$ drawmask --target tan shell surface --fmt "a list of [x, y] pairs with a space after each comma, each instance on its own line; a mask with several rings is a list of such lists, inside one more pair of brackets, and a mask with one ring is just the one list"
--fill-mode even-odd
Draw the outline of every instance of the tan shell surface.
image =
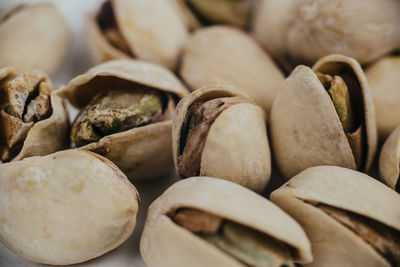
[[308, 262], [312, 260], [308, 239], [297, 223], [271, 202], [259, 195], [239, 185], [221, 179], [206, 177], [193, 177], [177, 182], [168, 189], [157, 199], [150, 206], [140, 244], [141, 253], [146, 263], [150, 266], [188, 266], [184, 264], [191, 262], [190, 266], [204, 266], [205, 262], [211, 266], [243, 266], [224, 253], [195, 235], [175, 224], [167, 215], [181, 207], [189, 207], [199, 209], [252, 228], [287, 244], [299, 252], [295, 261]]
[[172, 72], [165, 68], [156, 64], [139, 60], [123, 59], [118, 59], [100, 64], [88, 70], [86, 73], [79, 75], [70, 81], [66, 87], [62, 90], [62, 94], [67, 97], [72, 104], [78, 108], [82, 108], [88, 104], [93, 98], [98, 93], [105, 90], [110, 90], [111, 87], [123, 86], [127, 84], [135, 84], [142, 85], [170, 93], [182, 98], [188, 93], [184, 86]]
[[0, 241], [7, 247], [15, 253], [34, 262], [58, 265], [64, 265], [82, 262], [101, 255], [117, 247], [130, 236], [134, 228], [135, 224], [139, 198], [135, 188], [129, 183], [124, 174], [109, 161], [95, 154], [76, 150], [68, 150], [41, 157], [33, 157], [19, 161], [0, 165], [0, 222]]
[[389, 186], [396, 191], [396, 186], [398, 182], [400, 173], [399, 167], [400, 161], [400, 126], [394, 130], [386, 140], [384, 144], [380, 153], [379, 160], [379, 170], [380, 176], [388, 186]]
[[400, 198], [398, 194], [378, 181], [362, 173], [335, 166], [317, 166], [303, 171], [294, 177], [280, 188], [271, 194], [271, 200], [287, 212], [300, 223], [310, 238], [315, 262], [306, 266], [343, 266], [347, 267], [354, 266], [391, 266], [376, 251], [363, 240], [351, 231], [311, 204], [312, 203], [321, 203], [355, 213], [377, 221], [400, 231], [400, 213], [397, 208], [400, 203]]
[[283, 74], [270, 57], [261, 47], [254, 38], [242, 31], [228, 26], [213, 26], [196, 31], [188, 41], [183, 50], [180, 74], [193, 91], [203, 86], [211, 84], [228, 84], [240, 89], [246, 93], [259, 105], [268, 113], [277, 90], [281, 88], [284, 78]]
[[270, 134], [272, 150], [278, 167], [283, 177], [288, 179], [306, 168], [318, 165], [334, 165], [346, 167], [352, 169], [356, 169], [354, 158], [350, 147], [332, 102], [328, 94], [318, 79], [316, 75], [310, 68], [303, 66], [298, 66], [285, 81], [283, 86], [275, 98], [270, 115]]
[[210, 127], [201, 158], [200, 175], [222, 178], [239, 184], [257, 192], [261, 192], [267, 187], [271, 172], [271, 161], [266, 124], [266, 116], [264, 111], [258, 106], [248, 103], [242, 103], [233, 105], [222, 112]]
[[140, 59], [158, 63], [170, 69], [174, 69], [177, 63], [178, 55], [186, 40], [188, 34], [185, 23], [178, 15], [176, 10], [169, 0], [152, 0], [154, 1], [142, 0], [131, 1], [129, 0], [112, 0], [115, 16], [122, 35], [130, 47], [133, 54]]
[[400, 56], [393, 56], [391, 57], [387, 57], [380, 60], [368, 67], [365, 72], [368, 82], [370, 86], [375, 106], [377, 123], [378, 132], [380, 139], [384, 140], [396, 127], [400, 125]]
[[31, 5], [22, 5], [0, 17], [0, 35], [3, 39], [0, 43], [0, 67], [5, 66], [13, 66], [19, 71], [38, 69], [48, 73], [54, 73], [58, 68], [68, 51], [70, 35], [68, 27], [60, 11], [51, 4], [47, 3], [40, 3]]
[[392, 51], [400, 46], [400, 15], [400, 2], [396, 0], [387, 0], [379, 1], [373, 0], [315, 1], [293, 0], [288, 1], [272, 0], [263, 0], [256, 11], [253, 29], [256, 35], [266, 45], [273, 55], [285, 61], [300, 63], [312, 64], [322, 57], [334, 53], [340, 53], [354, 58], [362, 64], [370, 62], [379, 57]]

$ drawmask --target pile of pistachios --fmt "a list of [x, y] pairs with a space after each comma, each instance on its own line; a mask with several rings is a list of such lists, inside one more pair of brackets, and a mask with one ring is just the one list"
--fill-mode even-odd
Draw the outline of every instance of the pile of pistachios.
[[[84, 29], [88, 51], [93, 59], [93, 67], [54, 89], [49, 76], [61, 71], [60, 66], [67, 56], [70, 32], [61, 12], [52, 3], [22, 4], [11, 7], [0, 6], [0, 185], [0, 242], [12, 252], [32, 262], [55, 265], [72, 265], [98, 257], [118, 247], [130, 237], [135, 228], [141, 193], [131, 184], [150, 179], [165, 179], [175, 170], [177, 180], [149, 206], [140, 242], [140, 252], [145, 263], [151, 267], [223, 266], [284, 267], [306, 266], [321, 267], [400, 267], [400, 0], [104, 0], [86, 17]], [[75, 118], [69, 118], [66, 101], [80, 111]]]

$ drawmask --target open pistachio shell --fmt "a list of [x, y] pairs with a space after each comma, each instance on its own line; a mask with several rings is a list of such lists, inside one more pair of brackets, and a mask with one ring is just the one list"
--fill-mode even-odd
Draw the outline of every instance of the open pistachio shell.
[[394, 130], [386, 140], [382, 148], [381, 153], [379, 159], [379, 169], [380, 175], [384, 182], [393, 189], [400, 193], [400, 186], [399, 179], [400, 171], [399, 167], [400, 163], [400, 126]]
[[2, 39], [0, 43], [0, 67], [10, 66], [14, 67], [19, 71], [25, 71], [35, 69], [39, 69], [48, 73], [54, 73], [58, 68], [65, 56], [69, 46], [69, 30], [65, 21], [59, 10], [53, 5], [49, 3], [39, 3], [31, 5], [19, 5], [0, 15], [0, 35]]
[[397, 208], [400, 204], [400, 197], [391, 189], [367, 175], [351, 170], [335, 166], [319, 166], [304, 170], [271, 194], [271, 200], [284, 210], [302, 225], [311, 242], [314, 261], [307, 266], [333, 266], [354, 267], [399, 266], [400, 254], [400, 212]]
[[[270, 121], [271, 141], [277, 165], [285, 178], [289, 178], [309, 167], [320, 165], [335, 165], [353, 169], [359, 169], [366, 172], [370, 169], [376, 152], [377, 137], [373, 104], [371, 94], [364, 74], [358, 63], [353, 59], [339, 55], [332, 55], [323, 58], [316, 63], [312, 69], [305, 66], [298, 66], [285, 81], [283, 87], [277, 95], [273, 104]], [[315, 73], [321, 73], [337, 77], [347, 85], [346, 89], [350, 95], [350, 108], [353, 112], [355, 117], [351, 131], [344, 131], [345, 121], [342, 121], [340, 101], [333, 103], [333, 95], [329, 95], [328, 91]]]
[[[266, 116], [262, 109], [251, 103], [247, 96], [233, 87], [221, 85], [211, 85], [199, 89], [184, 98], [179, 102], [173, 124], [172, 133], [172, 142], [174, 163], [178, 176], [182, 178], [189, 177], [180, 172], [181, 168], [194, 168], [196, 175], [217, 177], [235, 182], [258, 192], [263, 191], [268, 183], [271, 171], [271, 160], [266, 125]], [[194, 115], [192, 108], [201, 103], [213, 100], [240, 97], [242, 101], [229, 106], [221, 112], [213, 119], [200, 139], [204, 146], [198, 155], [199, 159], [199, 166], [192, 166], [195, 153], [185, 155], [188, 161], [182, 159], [189, 142], [194, 142], [196, 148], [199, 147], [197, 140], [189, 140], [190, 117]]]
[[394, 50], [400, 46], [400, 2], [396, 0], [351, 0], [315, 1], [293, 0], [288, 1], [272, 0], [262, 0], [255, 11], [255, 16], [253, 27], [255, 34], [268, 48], [271, 53], [281, 61], [291, 64], [312, 64], [322, 57], [334, 53], [338, 53], [355, 58], [362, 64], [368, 63], [389, 52]]
[[[171, 147], [171, 135], [172, 119], [165, 120], [130, 129], [125, 131], [105, 136], [98, 141], [91, 143], [80, 148], [98, 153], [114, 162], [130, 179], [142, 179], [152, 177], [157, 177], [165, 174], [169, 171], [172, 164]], [[172, 96], [172, 108], [175, 109], [175, 99], [179, 99], [186, 95], [187, 91], [180, 81], [168, 70], [158, 65], [148, 62], [124, 59], [107, 62], [96, 66], [71, 80], [67, 86], [62, 90], [62, 94], [66, 96], [75, 107], [80, 108], [85, 107], [95, 96], [101, 92], [128, 88], [146, 90], [153, 89]]]
[[[176, 9], [169, 0], [158, 0], [150, 2], [146, 0], [133, 1], [127, 0], [110, 0], [104, 4], [108, 6], [108, 10], [105, 19], [109, 25], [101, 26], [99, 20], [99, 15], [89, 15], [87, 19], [87, 42], [94, 59], [97, 63], [112, 59], [127, 57], [132, 57], [160, 64], [170, 69], [174, 69], [177, 63], [178, 55], [187, 37], [187, 30], [184, 23], [177, 14]], [[120, 49], [122, 47], [111, 43], [105, 33], [104, 27], [110, 27], [118, 33], [120, 43], [123, 42], [125, 49]]]
[[[292, 262], [310, 262], [312, 258], [309, 241], [301, 228], [295, 221], [266, 199], [245, 188], [233, 183], [219, 179], [207, 177], [192, 177], [175, 183], [153, 202], [149, 208], [145, 225], [140, 242], [141, 255], [148, 266], [236, 266], [246, 266], [233, 255], [240, 253], [227, 253], [211, 243], [201, 236], [189, 230], [175, 221], [174, 217], [180, 210], [185, 208], [200, 211], [225, 221], [229, 221], [258, 232], [258, 236], [265, 238], [270, 238], [285, 246], [290, 252], [287, 261]], [[254, 265], [257, 266], [277, 266], [269, 265]], [[255, 254], [256, 248], [250, 250]]]
[[378, 132], [380, 139], [384, 140], [400, 123], [400, 74], [400, 56], [394, 56], [381, 59], [367, 68], [365, 72], [367, 79], [371, 89], [375, 107]]
[[77, 150], [66, 150], [43, 157], [33, 157], [19, 161], [0, 165], [0, 239], [1, 243], [18, 255], [35, 262], [56, 265], [67, 265], [82, 262], [99, 256], [117, 247], [130, 236], [135, 226], [139, 197], [136, 190], [126, 177], [113, 163], [94, 153]]
[[236, 87], [248, 94], [251, 98], [267, 112], [269, 112], [274, 98], [277, 91], [282, 85], [284, 78], [283, 74], [270, 57], [252, 37], [241, 30], [225, 26], [214, 26], [196, 31], [186, 44], [183, 50], [180, 73], [185, 82], [194, 90], [206, 85], [213, 84], [228, 84]]
[[[32, 156], [42, 156], [67, 148], [69, 144], [67, 136], [68, 132], [68, 115], [62, 99], [58, 94], [58, 92], [51, 92], [52, 88], [50, 80], [44, 73], [36, 71], [31, 71], [32, 75], [37, 76], [39, 79], [37, 84], [31, 86], [35, 87], [45, 83], [48, 88], [50, 96], [51, 113], [48, 117], [38, 121], [32, 122], [26, 136], [22, 141], [21, 147], [16, 154], [6, 161], [15, 161]], [[0, 80], [3, 87], [5, 81], [19, 77], [13, 68], [7, 68], [0, 68]], [[7, 122], [3, 122], [1, 127], [10, 128], [8, 134], [12, 134], [15, 130], [12, 125], [8, 127]], [[24, 84], [17, 84], [14, 79], [14, 85], [13, 90], [22, 90], [26, 89], [17, 87], [26, 85]], [[29, 75], [28, 71], [19, 75]], [[2, 90], [0, 88], [0, 95], [2, 94]], [[1, 106], [3, 101], [0, 101], [0, 108]], [[2, 117], [0, 115], [0, 123]], [[6, 132], [6, 129], [1, 129]], [[13, 91], [8, 93], [13, 93]], [[9, 136], [3, 138], [5, 139]]]

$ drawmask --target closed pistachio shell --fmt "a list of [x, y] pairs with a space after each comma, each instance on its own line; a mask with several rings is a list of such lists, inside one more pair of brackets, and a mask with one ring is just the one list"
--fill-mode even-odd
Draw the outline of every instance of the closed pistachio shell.
[[284, 78], [283, 74], [271, 58], [261, 47], [253, 37], [238, 29], [225, 26], [213, 26], [196, 31], [188, 41], [183, 50], [180, 72], [182, 77], [192, 90], [211, 84], [228, 84], [238, 88], [246, 93], [260, 106], [268, 113], [276, 93], [282, 85]]
[[93, 153], [77, 150], [68, 150], [41, 157], [33, 157], [19, 161], [0, 165], [0, 242], [15, 253], [34, 262], [55, 265], [67, 265], [82, 262], [99, 256], [117, 247], [130, 236], [135, 226], [139, 197], [137, 191], [122, 172], [112, 163], [104, 158]]
[[[178, 176], [182, 178], [188, 177], [180, 169], [192, 168], [202, 176], [209, 176], [221, 178], [235, 182], [258, 192], [263, 191], [268, 183], [271, 171], [271, 163], [268, 139], [266, 127], [266, 116], [261, 108], [251, 103], [247, 96], [233, 87], [221, 85], [210, 85], [196, 90], [179, 102], [173, 124], [172, 134], [174, 163]], [[239, 96], [244, 100], [226, 107], [207, 127], [200, 141], [204, 146], [197, 156], [194, 152], [186, 154], [185, 148], [191, 143], [198, 147], [199, 142], [195, 140], [189, 140], [188, 128], [189, 120], [193, 114], [192, 107], [201, 102], [226, 98], [231, 99]], [[193, 166], [192, 158], [199, 156], [199, 167]], [[183, 160], [184, 156], [190, 160]]]
[[398, 192], [400, 192], [399, 176], [400, 174], [399, 166], [400, 162], [400, 127], [397, 127], [390, 135], [385, 142], [382, 148], [381, 153], [379, 159], [379, 172], [381, 177], [387, 185]]
[[371, 65], [366, 69], [365, 73], [372, 92], [376, 112], [376, 116], [379, 138], [383, 140], [400, 124], [400, 79], [399, 72], [400, 74], [400, 56], [394, 56], [381, 59]]
[[19, 72], [35, 69], [39, 69], [48, 73], [54, 73], [62, 62], [65, 57], [68, 50], [70, 33], [67, 25], [60, 11], [53, 5], [49, 3], [40, 3], [31, 5], [19, 5], [0, 16], [0, 35], [3, 39], [0, 43], [0, 67], [10, 66], [15, 67]]
[[[159, 177], [166, 174], [169, 171], [172, 164], [171, 145], [171, 134], [172, 120], [170, 115], [163, 120], [124, 131], [104, 136], [99, 140], [81, 147], [80, 148], [98, 153], [114, 162], [130, 179], [144, 179], [152, 177]], [[124, 59], [107, 62], [96, 66], [85, 73], [76, 77], [70, 81], [68, 85], [62, 90], [62, 94], [66, 96], [72, 104], [79, 108], [85, 107], [98, 94], [102, 92], [122, 89], [125, 88], [139, 88], [146, 91], [151, 89], [173, 96], [168, 100], [173, 102], [171, 104], [172, 112], [175, 108], [175, 98], [179, 99], [187, 94], [186, 89], [173, 73], [161, 66], [148, 62]]]
[[[143, 60], [154, 62], [162, 65], [170, 69], [174, 69], [177, 63], [178, 55], [187, 37], [187, 30], [184, 23], [177, 14], [176, 9], [169, 0], [158, 0], [151, 2], [144, 0], [135, 1], [123, 0], [110, 0], [104, 4], [109, 6], [107, 12], [104, 16], [105, 25], [100, 25], [102, 13], [96, 16], [90, 14], [87, 19], [87, 42], [94, 59], [97, 63], [108, 60], [129, 57], [134, 57]], [[118, 33], [118, 44], [113, 43], [108, 39], [104, 30], [110, 27]], [[120, 42], [124, 43], [122, 50]]]
[[292, 252], [289, 261], [304, 262], [310, 262], [312, 258], [309, 241], [303, 231], [295, 221], [266, 199], [245, 188], [231, 182], [208, 177], [192, 177], [178, 182], [171, 186], [157, 199], [153, 202], [149, 208], [145, 225], [140, 244], [141, 255], [148, 266], [246, 266], [232, 255], [223, 251], [200, 236], [186, 229], [174, 221], [173, 215], [183, 208], [195, 209], [251, 229], [257, 231], [259, 236], [265, 235], [290, 247]]
[[334, 53], [338, 53], [354, 58], [362, 64], [370, 62], [385, 54], [394, 50], [400, 46], [400, 2], [396, 0], [350, 0], [316, 1], [294, 0], [287, 1], [271, 0], [262, 0], [255, 12], [253, 27], [255, 34], [268, 48], [271, 53], [283, 62], [290, 64], [312, 64], [322, 57]]
[[[323, 58], [316, 63], [312, 70], [305, 66], [298, 66], [285, 81], [283, 87], [279, 92], [273, 104], [270, 121], [271, 141], [276, 161], [282, 175], [288, 179], [306, 168], [319, 165], [335, 165], [353, 169], [369, 170], [375, 155], [377, 138], [373, 102], [366, 78], [359, 64], [353, 59], [339, 55], [332, 55]], [[316, 72], [342, 77], [348, 86], [348, 90], [351, 95], [351, 108], [356, 118], [355, 129], [345, 132], [337, 110], [327, 90], [317, 77]]]
[[271, 194], [271, 200], [284, 210], [302, 225], [311, 242], [314, 261], [306, 266], [341, 266], [345, 267], [368, 266], [398, 266], [400, 258], [399, 252], [400, 224], [400, 213], [397, 208], [400, 204], [400, 197], [391, 189], [367, 175], [351, 170], [335, 166], [319, 166], [304, 170]]

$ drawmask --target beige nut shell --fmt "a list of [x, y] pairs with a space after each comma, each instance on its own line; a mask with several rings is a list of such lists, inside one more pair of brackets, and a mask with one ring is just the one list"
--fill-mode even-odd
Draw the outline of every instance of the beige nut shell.
[[213, 26], [198, 30], [193, 34], [184, 47], [182, 54], [182, 61], [180, 69], [180, 74], [193, 91], [203, 86], [211, 84], [228, 84], [240, 89], [246, 93], [260, 106], [268, 113], [271, 107], [274, 98], [277, 91], [281, 88], [284, 78], [283, 74], [267, 53], [262, 48], [253, 37], [238, 29], [226, 26]]
[[386, 57], [379, 60], [375, 63], [371, 65], [366, 69], [365, 73], [372, 92], [376, 113], [377, 125], [379, 137], [383, 141], [400, 123], [400, 56], [392, 56], [390, 57]]
[[399, 168], [400, 158], [400, 126], [394, 130], [386, 140], [382, 148], [381, 153], [379, 157], [379, 170], [380, 176], [387, 185], [393, 189], [399, 191], [400, 189], [397, 187], [399, 179], [400, 172]]
[[314, 71], [321, 71], [327, 73], [334, 74], [337, 67], [344, 66], [351, 68], [360, 86], [363, 99], [367, 150], [365, 164], [363, 171], [369, 171], [376, 152], [377, 138], [374, 110], [371, 94], [364, 74], [358, 63], [353, 59], [339, 55], [330, 55], [319, 60], [312, 69], [305, 66], [298, 66], [285, 81], [274, 102], [271, 112], [270, 123], [271, 143], [275, 158], [282, 175], [288, 179], [306, 168], [319, 165], [333, 165], [356, 169], [355, 160], [332, 101], [317, 77]]
[[[167, 120], [161, 122], [155, 123], [106, 136], [96, 142], [81, 147], [81, 149], [90, 150], [98, 153], [114, 162], [130, 179], [140, 180], [164, 175], [169, 171], [172, 164], [171, 145], [171, 134], [172, 120]], [[187, 93], [187, 91], [182, 83], [175, 77], [173, 73], [163, 67], [149, 62], [126, 59], [120, 59], [107, 62], [96, 66], [85, 73], [74, 78], [69, 83], [62, 91], [63, 95], [67, 96], [71, 103], [77, 107], [82, 108], [89, 103], [94, 96], [102, 90], [111, 90], [127, 84], [135, 84], [147, 86], [164, 92], [173, 94], [178, 98], [184, 97]]]
[[[211, 125], [201, 157], [200, 176], [209, 176], [221, 178], [235, 182], [258, 192], [262, 192], [265, 188], [269, 180], [271, 171], [271, 163], [269, 146], [266, 125], [266, 116], [261, 108], [250, 102], [232, 105], [222, 112]], [[200, 88], [181, 100], [177, 107], [176, 115], [173, 123], [172, 136], [173, 156], [176, 171], [178, 168], [178, 159], [180, 152], [180, 142], [182, 126], [187, 119], [188, 113], [188, 108], [195, 102], [204, 99], [210, 100], [216, 98], [222, 97], [241, 96], [248, 99], [246, 95], [231, 86], [219, 85], [211, 85]]]
[[[178, 15], [176, 9], [169, 0], [153, 0], [155, 1], [139, 0], [134, 1], [126, 0], [111, 0], [113, 7], [116, 21], [121, 34], [130, 48], [133, 55], [139, 59], [154, 62], [170, 69], [174, 69], [177, 63], [178, 55], [188, 35], [185, 24]], [[114, 47], [109, 43], [101, 32], [94, 15], [89, 15], [87, 19], [87, 40], [89, 47], [94, 59], [97, 63], [111, 59], [115, 59], [124, 57], [128, 57], [128, 55]]]
[[[53, 91], [50, 97], [52, 112], [51, 116], [49, 118], [36, 122], [29, 131], [26, 137], [21, 150], [11, 161], [16, 161], [27, 157], [36, 156], [42, 156], [61, 150], [66, 149], [69, 145], [67, 134], [68, 132], [68, 115], [62, 99], [58, 94], [59, 93]], [[16, 75], [15, 69], [8, 67], [4, 68], [0, 68], [0, 81], [12, 75]]]
[[111, 162], [93, 153], [77, 150], [67, 150], [42, 157], [33, 157], [19, 161], [0, 165], [0, 241], [8, 248], [15, 253], [34, 262], [57, 265], [67, 265], [82, 262], [99, 256], [117, 247], [130, 236], [135, 226], [139, 197], [137, 191], [122, 172]]
[[216, 247], [176, 224], [168, 217], [168, 213], [182, 207], [196, 208], [252, 228], [289, 245], [297, 251], [294, 261], [303, 262], [310, 262], [312, 258], [309, 241], [301, 228], [294, 220], [265, 198], [243, 187], [225, 180], [207, 177], [192, 177], [177, 182], [168, 189], [150, 205], [140, 244], [141, 255], [148, 266], [172, 266], [176, 267], [185, 266], [244, 266], [243, 264], [216, 248]]
[[310, 203], [320, 203], [355, 213], [377, 221], [396, 230], [400, 230], [400, 213], [398, 207], [400, 203], [400, 198], [396, 192], [374, 179], [362, 173], [336, 166], [319, 166], [304, 170], [271, 194], [271, 200], [279, 206], [301, 224], [311, 241], [314, 261], [306, 266], [337, 266], [350, 267], [361, 266], [365, 267], [384, 266], [392, 266], [367, 243], [347, 228]]
[[0, 67], [11, 66], [15, 67], [20, 72], [35, 69], [39, 69], [47, 73], [55, 73], [65, 57], [69, 46], [70, 33], [67, 25], [60, 11], [53, 5], [49, 3], [39, 3], [31, 5], [20, 5], [0, 16], [0, 35], [2, 39], [0, 43]]

